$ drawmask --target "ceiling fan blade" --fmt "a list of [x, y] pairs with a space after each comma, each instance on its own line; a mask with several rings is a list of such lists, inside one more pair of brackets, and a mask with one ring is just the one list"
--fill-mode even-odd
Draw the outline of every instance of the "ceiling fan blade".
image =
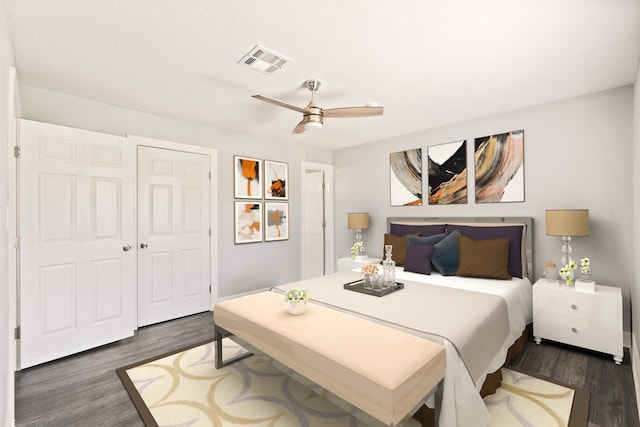
[[303, 119], [296, 125], [292, 132], [292, 134], [299, 134], [304, 132], [305, 130], [305, 119]]
[[252, 95], [253, 98], [269, 103], [282, 107], [299, 112], [309, 114], [310, 113], [307, 109], [303, 108], [290, 104], [284, 102], [276, 99], [267, 97], [260, 95]]
[[360, 117], [378, 116], [383, 114], [383, 106], [363, 106], [361, 107], [345, 107], [339, 108], [323, 109], [323, 117], [339, 118]]

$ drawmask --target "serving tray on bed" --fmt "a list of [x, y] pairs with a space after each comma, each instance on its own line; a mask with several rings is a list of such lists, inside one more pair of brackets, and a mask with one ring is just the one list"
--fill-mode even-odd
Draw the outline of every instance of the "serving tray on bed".
[[380, 297], [394, 292], [400, 290], [404, 288], [404, 284], [397, 281], [395, 286], [376, 290], [377, 289], [369, 289], [364, 287], [364, 278], [356, 281], [346, 283], [343, 285], [344, 289], [375, 296]]

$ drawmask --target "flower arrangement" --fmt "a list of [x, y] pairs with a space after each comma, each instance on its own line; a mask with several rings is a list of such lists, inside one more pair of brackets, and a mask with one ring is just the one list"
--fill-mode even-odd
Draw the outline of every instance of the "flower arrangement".
[[351, 257], [354, 258], [358, 255], [362, 254], [365, 252], [365, 248], [362, 240], [357, 242], [350, 248]]
[[572, 285], [573, 283], [574, 275], [574, 271], [577, 267], [576, 261], [572, 261], [564, 267], [560, 269], [559, 273], [567, 285]]
[[378, 272], [378, 267], [374, 264], [369, 263], [364, 265], [363, 265], [361, 269], [361, 273], [366, 275], [369, 274], [377, 274]]
[[588, 258], [582, 258], [580, 262], [581, 266], [580, 271], [580, 280], [584, 281], [586, 282], [591, 281], [591, 276], [592, 276], [590, 259]]
[[292, 303], [304, 302], [306, 303], [311, 297], [310, 291], [304, 288], [292, 288], [294, 289], [286, 290], [285, 297], [284, 301]]

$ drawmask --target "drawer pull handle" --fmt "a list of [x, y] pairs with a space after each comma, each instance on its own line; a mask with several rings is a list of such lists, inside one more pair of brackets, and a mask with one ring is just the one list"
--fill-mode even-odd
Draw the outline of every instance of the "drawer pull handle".
[[577, 328], [573, 327], [571, 329], [572, 332], [577, 333]]
[[577, 309], [577, 306], [574, 304], [573, 305], [572, 303], [571, 308], [575, 310]]

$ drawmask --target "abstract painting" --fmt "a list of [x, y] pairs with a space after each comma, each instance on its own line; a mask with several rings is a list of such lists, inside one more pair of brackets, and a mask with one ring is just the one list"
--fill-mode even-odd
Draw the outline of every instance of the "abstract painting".
[[240, 244], [247, 243], [262, 242], [262, 202], [244, 201], [235, 201], [235, 243]]
[[262, 160], [238, 156], [234, 156], [234, 180], [235, 198], [241, 198], [262, 199], [262, 193], [261, 170]]
[[289, 238], [288, 203], [274, 202], [265, 202], [265, 220], [266, 224], [265, 233], [265, 241], [287, 240]]
[[467, 204], [467, 148], [466, 140], [464, 140], [428, 147], [428, 205]]
[[422, 206], [422, 149], [418, 148], [394, 153], [390, 153], [390, 198], [391, 206]]
[[475, 139], [475, 197], [476, 203], [518, 202], [524, 202], [524, 129]]
[[264, 189], [265, 199], [275, 199], [288, 200], [288, 164], [286, 163], [264, 160], [264, 179], [265, 191]]

